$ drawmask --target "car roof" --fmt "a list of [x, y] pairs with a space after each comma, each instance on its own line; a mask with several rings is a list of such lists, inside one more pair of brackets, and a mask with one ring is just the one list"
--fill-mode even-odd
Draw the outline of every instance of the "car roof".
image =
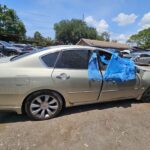
[[80, 48], [85, 48], [85, 49], [87, 48], [91, 49], [95, 49], [95, 47], [86, 46], [78, 45], [59, 45], [55, 46], [50, 46], [45, 48], [55, 49], [56, 48], [60, 50], [61, 49], [67, 49]]
[[82, 49], [97, 50], [101, 50], [103, 51], [111, 54], [111, 52], [107, 50], [95, 47], [86, 46], [72, 45], [61, 45], [57, 46], [52, 46], [44, 48], [38, 51], [34, 51], [26, 54], [24, 55], [19, 56], [13, 59], [12, 57], [12, 61], [15, 60], [21, 59], [22, 58], [37, 57], [42, 57], [40, 56], [55, 52], [63, 50], [68, 50], [66, 49], [70, 50], [74, 50], [74, 49], [78, 50]]
[[89, 46], [75, 45], [60, 45], [56, 46], [52, 46], [41, 49], [42, 50], [38, 52], [47, 52], [51, 51], [49, 52], [55, 51], [59, 51], [65, 49], [63, 50], [67, 50], [67, 49], [71, 50], [78, 49], [76, 50], [80, 49], [78, 50], [83, 49], [96, 50], [96, 49], [108, 52], [109, 54], [110, 52], [110, 51], [105, 49], [94, 47]]

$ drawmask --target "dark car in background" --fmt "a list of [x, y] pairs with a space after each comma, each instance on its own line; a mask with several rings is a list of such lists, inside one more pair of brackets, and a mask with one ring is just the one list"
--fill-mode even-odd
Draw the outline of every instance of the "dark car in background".
[[146, 54], [140, 54], [133, 59], [136, 64], [139, 65], [150, 65], [150, 52]]
[[28, 44], [21, 44], [16, 43], [12, 44], [12, 45], [19, 48], [22, 52], [23, 53], [28, 53], [34, 50], [37, 50], [35, 48]]
[[15, 47], [9, 43], [4, 41], [0, 41], [0, 52], [1, 54], [6, 56], [17, 55], [21, 54], [22, 52], [19, 48]]

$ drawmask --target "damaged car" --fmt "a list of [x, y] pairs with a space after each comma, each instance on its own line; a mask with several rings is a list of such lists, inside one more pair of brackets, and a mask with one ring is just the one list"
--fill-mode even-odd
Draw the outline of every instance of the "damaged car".
[[93, 47], [79, 46], [75, 46], [57, 46], [45, 48], [37, 52], [32, 52], [19, 56], [8, 58], [2, 58], [0, 64], [0, 110], [10, 111], [14, 111], [19, 114], [24, 113], [32, 119], [37, 120], [43, 120], [52, 118], [58, 115], [63, 108], [79, 105], [94, 103], [100, 103], [104, 102], [128, 99], [132, 98], [146, 102], [150, 102], [150, 72], [149, 68], [137, 66], [130, 60], [119, 57], [118, 55], [106, 50]]

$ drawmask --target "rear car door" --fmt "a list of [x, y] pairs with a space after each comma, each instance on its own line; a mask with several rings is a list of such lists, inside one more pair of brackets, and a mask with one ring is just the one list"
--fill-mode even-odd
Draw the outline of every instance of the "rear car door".
[[72, 49], [68, 50], [62, 50], [62, 51], [56, 64], [54, 70], [52, 74], [53, 83], [54, 83], [56, 89], [65, 95], [65, 98], [71, 103], [93, 102], [97, 101], [99, 96], [100, 90], [102, 85], [102, 81], [89, 81], [88, 78], [88, 64], [91, 53], [90, 50], [86, 49]]
[[[115, 100], [128, 98], [132, 98], [136, 97], [136, 96], [138, 92], [138, 87], [140, 83], [139, 77], [137, 75], [136, 79], [123, 82], [118, 82], [114, 80], [105, 81], [104, 79], [103, 84], [102, 91], [100, 97], [99, 96], [100, 101], [110, 101]], [[101, 51], [99, 51], [99, 57], [102, 56], [103, 56], [107, 59], [105, 60], [108, 61], [111, 59], [112, 54], [107, 52]], [[99, 58], [100, 67], [103, 77], [107, 68], [107, 64], [103, 63]]]

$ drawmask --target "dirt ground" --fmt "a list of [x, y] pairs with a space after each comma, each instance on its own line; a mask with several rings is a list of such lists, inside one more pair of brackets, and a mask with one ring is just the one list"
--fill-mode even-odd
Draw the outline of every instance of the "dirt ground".
[[150, 104], [140, 103], [134, 100], [126, 100], [128, 101], [106, 103], [102, 104], [98, 104], [82, 106], [65, 109], [60, 116], [51, 120], [43, 121], [30, 121], [26, 116], [18, 115], [14, 113], [8, 113], [0, 112], [0, 150], [60, 150], [125, 150], [150, 150]]

